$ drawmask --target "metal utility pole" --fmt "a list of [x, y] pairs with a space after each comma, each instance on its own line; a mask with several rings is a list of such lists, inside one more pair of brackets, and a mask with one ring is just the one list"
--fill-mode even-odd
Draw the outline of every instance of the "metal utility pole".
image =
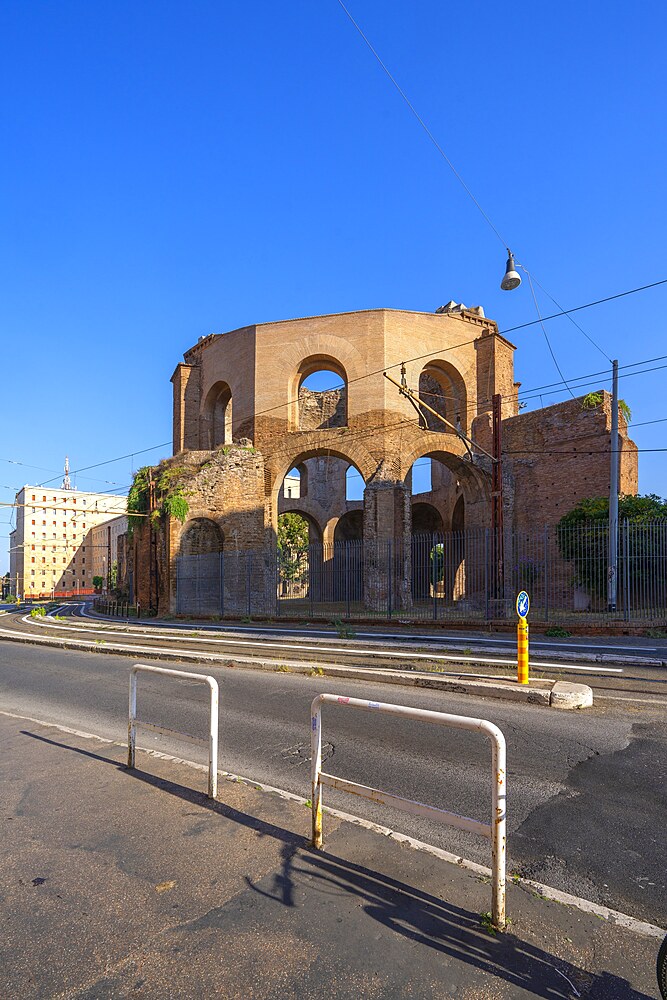
[[618, 419], [619, 408], [618, 397], [618, 360], [613, 360], [612, 365], [612, 405], [610, 467], [609, 521], [608, 556], [608, 580], [607, 585], [608, 611], [615, 612], [617, 605], [618, 563], [618, 513], [619, 491], [619, 452]]
[[111, 590], [111, 528], [109, 525], [107, 528], [107, 571], [106, 588], [108, 594]]
[[502, 599], [504, 595], [504, 542], [503, 519], [503, 485], [502, 462], [502, 413], [501, 409], [502, 397], [499, 393], [492, 396], [492, 426], [493, 448], [491, 508], [492, 520], [492, 542], [495, 559], [496, 573], [497, 596]]
[[148, 602], [149, 606], [149, 615], [153, 604], [152, 598], [153, 594], [153, 581], [154, 571], [153, 548], [153, 533], [150, 515], [153, 511], [155, 496], [152, 473], [152, 469], [149, 469], [148, 476], [149, 495], [148, 502], [149, 511], [148, 526], [148, 552], [149, 574]]

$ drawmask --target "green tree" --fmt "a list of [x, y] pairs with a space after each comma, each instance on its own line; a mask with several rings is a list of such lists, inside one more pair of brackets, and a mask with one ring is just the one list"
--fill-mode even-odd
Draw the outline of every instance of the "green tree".
[[95, 575], [92, 580], [95, 591], [99, 592], [102, 590], [104, 583], [104, 577], [99, 575]]
[[297, 580], [306, 573], [307, 566], [307, 556], [309, 541], [309, 527], [307, 519], [298, 513], [286, 513], [279, 516], [277, 537], [278, 551], [278, 561], [281, 578], [284, 582]]
[[[609, 497], [596, 497], [582, 500], [568, 513], [561, 518], [557, 527], [558, 544], [562, 557], [575, 565], [575, 581], [586, 588], [593, 597], [604, 597], [607, 585], [607, 562], [609, 511]], [[619, 523], [630, 525], [630, 543], [627, 554], [624, 548], [625, 533], [621, 532], [621, 559], [628, 559], [628, 573], [631, 589], [638, 587], [646, 574], [658, 575], [663, 582], [667, 577], [667, 554], [665, 550], [664, 533], [652, 530], [656, 522], [664, 522], [667, 518], [667, 501], [654, 494], [620, 496], [619, 501]]]

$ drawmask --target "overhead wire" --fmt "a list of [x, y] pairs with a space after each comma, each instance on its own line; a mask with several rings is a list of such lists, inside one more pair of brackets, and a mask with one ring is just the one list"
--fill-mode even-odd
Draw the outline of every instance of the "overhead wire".
[[503, 246], [507, 249], [507, 243], [500, 233], [444, 150], [395, 78], [389, 70], [368, 38], [349, 10], [341, 0], [336, 0], [369, 49], [386, 75], [393, 85], [434, 146], [477, 208], [480, 213]]
[[[511, 253], [508, 242], [501, 234], [468, 185], [426, 123], [384, 62], [368, 37], [342, 0], [337, 0], [339, 5], [374, 57], [400, 96], [431, 142], [450, 169], [495, 235], [507, 250], [511, 259]], [[529, 273], [529, 278], [532, 296], [549, 352], [556, 367], [562, 378], [562, 373], [545, 329]], [[610, 361], [608, 357], [595, 341], [572, 318], [567, 316], [576, 328]], [[554, 297], [538, 282], [537, 282], [548, 297], [560, 308]]]
[[[667, 284], [667, 278], [585, 303], [536, 320], [531, 321], [498, 331], [501, 336], [564, 316], [653, 288]], [[75, 470], [71, 473], [74, 475], [153, 451], [171, 444], [170, 440], [142, 449]], [[455, 345], [442, 346], [434, 351], [404, 359], [406, 364], [452, 351], [473, 344], [478, 337]], [[560, 383], [549, 383], [542, 387], [531, 389], [523, 389], [516, 393], [503, 397], [506, 402], [514, 398], [528, 400], [539, 395], [538, 389], [547, 389]], [[399, 367], [403, 362], [397, 362], [383, 368], [374, 370], [348, 380], [347, 385]], [[257, 412], [256, 416], [269, 413], [298, 401], [298, 400], [289, 400]], [[667, 357], [665, 355], [643, 361], [639, 361], [620, 366], [620, 368], [636, 367], [654, 360], [661, 360]], [[569, 380], [570, 384], [607, 373], [598, 372], [583, 376], [578, 376]], [[31, 468], [40, 468], [13, 460], [2, 459], [11, 464], [24, 465]], [[36, 485], [47, 486], [54, 480], [50, 479]], [[471, 406], [480, 406], [478, 401]], [[646, 371], [659, 370], [657, 369], [647, 369]], [[13, 486], [5, 488], [13, 490]], [[561, 384], [566, 384], [563, 378]], [[586, 387], [582, 385], [576, 388]]]

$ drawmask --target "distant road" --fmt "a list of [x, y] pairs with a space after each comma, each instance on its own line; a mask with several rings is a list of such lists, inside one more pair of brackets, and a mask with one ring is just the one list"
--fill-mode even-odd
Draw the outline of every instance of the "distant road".
[[[205, 670], [220, 680], [220, 768], [309, 797], [309, 704], [316, 693], [325, 691], [487, 718], [501, 727], [508, 742], [509, 869], [664, 926], [667, 921], [667, 869], [665, 865], [664, 818], [667, 813], [667, 726], [664, 709], [649, 703], [631, 706], [601, 702], [585, 712], [567, 712], [449, 693], [366, 682], [207, 665]], [[329, 772], [486, 821], [490, 808], [490, 750], [484, 737], [327, 706], [323, 716], [324, 751]], [[126, 739], [129, 658], [0, 641], [0, 709], [122, 741]], [[195, 737], [206, 733], [206, 696], [200, 687], [142, 675], [139, 681], [139, 718]], [[482, 839], [325, 788], [325, 802], [412, 835], [478, 862], [489, 864], [489, 845]], [[139, 745], [205, 762], [206, 745], [172, 734], [160, 735], [139, 726]], [[197, 672], [203, 667], [174, 661], [168, 665]]]
[[[392, 669], [484, 676], [516, 675], [515, 645], [509, 636], [492, 636], [464, 633], [401, 633], [371, 629], [353, 630], [355, 638], [343, 639], [325, 626], [291, 627], [257, 625], [160, 623], [150, 620], [128, 623], [120, 619], [92, 616], [88, 602], [62, 605], [58, 621], [52, 616], [32, 619], [25, 611], [0, 617], [0, 636], [19, 633], [39, 640], [45, 637], [85, 641], [97, 645], [123, 645], [129, 653], [147, 650], [212, 654], [229, 659], [256, 658], [267, 660]], [[667, 704], [667, 662], [657, 657], [658, 646], [569, 641], [565, 644], [538, 640], [531, 643], [531, 673], [537, 677], [553, 677], [584, 681], [595, 689], [595, 696], [628, 701], [647, 700]]]

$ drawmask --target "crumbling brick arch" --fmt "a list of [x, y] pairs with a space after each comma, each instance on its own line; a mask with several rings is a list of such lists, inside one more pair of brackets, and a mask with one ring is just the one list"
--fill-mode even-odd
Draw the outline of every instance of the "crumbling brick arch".
[[224, 444], [232, 443], [232, 392], [227, 382], [219, 381], [213, 384], [207, 394], [200, 412], [199, 425], [199, 447], [203, 450], [212, 450]]
[[[459, 425], [465, 434], [469, 423], [467, 410], [468, 404], [468, 396], [465, 381], [460, 372], [450, 362], [439, 359], [430, 360], [423, 368], [419, 378], [419, 397], [455, 427]], [[421, 408], [427, 430], [455, 434], [454, 430], [425, 408]]]
[[332, 370], [345, 382], [346, 390], [345, 423], [350, 415], [350, 397], [348, 389], [348, 381], [357, 379], [366, 372], [367, 366], [365, 358], [350, 339], [321, 331], [304, 336], [286, 344], [280, 365], [288, 372], [286, 396], [288, 419], [288, 431], [299, 431], [299, 390], [304, 380], [310, 375], [319, 370]]
[[364, 443], [345, 429], [336, 429], [328, 431], [318, 430], [291, 436], [282, 448], [265, 457], [265, 475], [267, 487], [267, 497], [272, 513], [272, 522], [276, 523], [278, 504], [284, 478], [291, 469], [304, 463], [310, 458], [325, 457], [338, 458], [355, 468], [367, 484], [376, 471], [378, 463]]
[[224, 533], [214, 519], [204, 517], [193, 517], [184, 524], [180, 534], [178, 555], [183, 556], [196, 556], [222, 552], [224, 548]]
[[[292, 376], [288, 390], [290, 402], [290, 427], [294, 430], [304, 431], [347, 426], [348, 375], [344, 365], [335, 357], [327, 354], [316, 354], [305, 358], [300, 362]], [[309, 376], [321, 371], [332, 372], [343, 382], [343, 386], [317, 391], [308, 388], [303, 384]]]

